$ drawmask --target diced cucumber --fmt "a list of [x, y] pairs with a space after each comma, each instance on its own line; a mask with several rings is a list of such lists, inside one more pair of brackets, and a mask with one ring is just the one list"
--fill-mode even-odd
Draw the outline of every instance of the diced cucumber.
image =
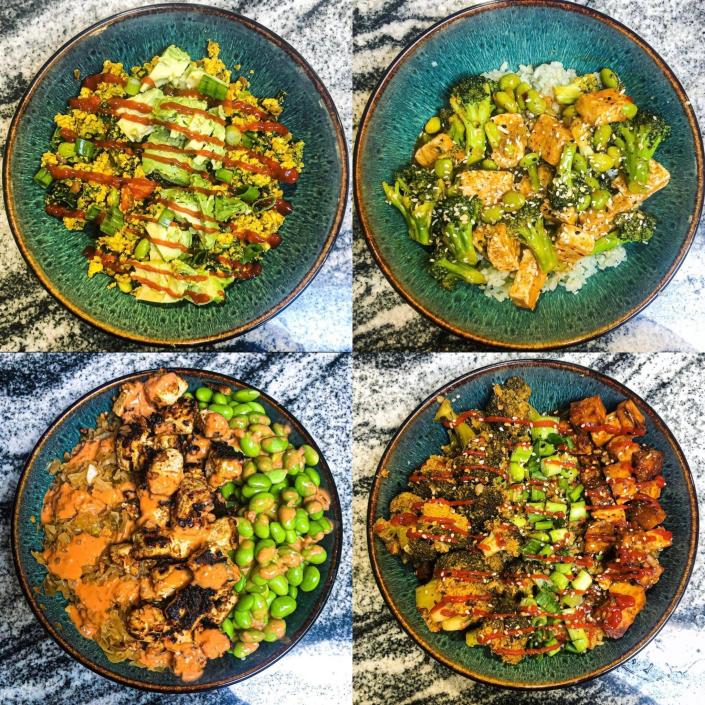
[[572, 564], [566, 563], [559, 563], [554, 565], [554, 571], [564, 574], [570, 574], [572, 571]]
[[545, 504], [545, 511], [553, 513], [567, 513], [567, 505], [561, 502], [547, 501]]
[[581, 501], [579, 502], [575, 502], [571, 504], [569, 515], [569, 522], [576, 522], [585, 520], [587, 516], [585, 501]]
[[551, 541], [554, 543], [558, 543], [564, 541], [568, 534], [568, 530], [564, 528], [557, 528], [559, 529], [554, 529], [549, 532]]
[[[546, 440], [548, 437], [556, 432], [556, 426], [552, 425], [540, 426], [539, 427], [533, 426], [531, 430], [531, 437], [535, 440]], [[550, 416], [540, 416], [536, 419], [531, 419], [534, 421], [545, 421], [549, 420], [554, 421], [557, 425], [559, 420], [558, 417]]]
[[537, 530], [542, 531], [553, 529], [553, 522], [550, 520], [542, 520], [535, 523], [533, 527]]
[[550, 576], [551, 580], [558, 590], [565, 590], [569, 584], [569, 579], [564, 575], [556, 571], [554, 571]]
[[509, 469], [510, 478], [514, 482], [520, 482], [524, 480], [525, 476], [525, 471], [524, 466], [517, 462], [510, 462]]
[[592, 583], [592, 578], [586, 570], [582, 569], [578, 574], [572, 581], [572, 587], [578, 591], [583, 592], [589, 588]]

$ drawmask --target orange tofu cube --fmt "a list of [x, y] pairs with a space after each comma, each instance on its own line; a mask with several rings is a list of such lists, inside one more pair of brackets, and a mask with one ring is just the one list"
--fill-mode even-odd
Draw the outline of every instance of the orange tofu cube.
[[528, 132], [522, 116], [514, 113], [502, 113], [491, 118], [492, 122], [497, 126], [499, 134], [499, 142], [492, 152], [491, 157], [502, 170], [515, 167], [524, 156], [528, 137]]
[[633, 478], [631, 464], [627, 462], [620, 462], [607, 466], [604, 471], [605, 476], [615, 499], [620, 500], [630, 500], [637, 492], [637, 484], [635, 479]]
[[605, 604], [597, 610], [603, 620], [603, 626], [606, 636], [613, 638], [618, 638], [624, 635], [646, 603], [646, 595], [644, 587], [627, 582], [614, 582], [609, 588], [609, 596]]
[[437, 159], [444, 155], [448, 154], [452, 149], [454, 144], [450, 136], [445, 133], [440, 133], [431, 139], [430, 141], [418, 148], [415, 154], [415, 158], [418, 164], [423, 167], [430, 168], [434, 165]]
[[[605, 445], [618, 434], [606, 431], [591, 432], [591, 437], [594, 444], [600, 447]], [[619, 429], [620, 427], [616, 412], [612, 412], [605, 417], [603, 425]]]
[[607, 445], [607, 450], [612, 457], [618, 461], [627, 462], [631, 463], [633, 455], [640, 451], [641, 447], [631, 439], [633, 438], [629, 436], [617, 436], [610, 441]]
[[547, 276], [539, 267], [531, 251], [527, 248], [523, 252], [517, 272], [509, 291], [509, 296], [513, 303], [519, 307], [531, 310], [535, 308], [538, 298], [547, 278]]
[[596, 395], [570, 403], [570, 422], [575, 426], [582, 426], [586, 424], [600, 424], [604, 423], [607, 415], [606, 410], [601, 398]]
[[621, 175], [614, 180], [612, 185], [619, 190], [620, 193], [629, 198], [633, 208], [644, 202], [647, 198], [665, 187], [670, 182], [670, 172], [663, 165], [652, 159], [649, 163], [649, 172], [646, 184], [643, 191], [636, 193], [630, 193], [623, 176]]
[[543, 159], [551, 165], [556, 166], [559, 162], [564, 145], [572, 140], [571, 132], [560, 121], [553, 117], [543, 113], [536, 121], [529, 137], [528, 145], [531, 150], [540, 154]]
[[506, 192], [513, 190], [514, 177], [510, 171], [485, 170], [474, 170], [461, 172], [458, 177], [460, 192], [467, 197], [478, 196], [486, 206], [496, 204]]
[[584, 230], [568, 223], [562, 223], [557, 232], [555, 244], [559, 260], [570, 263], [574, 263], [579, 259], [587, 255], [591, 254], [594, 248], [595, 238], [593, 233], [589, 230]]
[[492, 265], [498, 270], [503, 271], [514, 271], [518, 269], [520, 264], [521, 245], [518, 239], [512, 234], [503, 222], [491, 227], [487, 236], [486, 243], [486, 251], [487, 257]]
[[598, 126], [604, 124], [628, 120], [623, 111], [624, 106], [633, 103], [631, 98], [615, 89], [608, 88], [597, 91], [581, 94], [575, 104], [576, 111], [584, 120], [592, 125]]

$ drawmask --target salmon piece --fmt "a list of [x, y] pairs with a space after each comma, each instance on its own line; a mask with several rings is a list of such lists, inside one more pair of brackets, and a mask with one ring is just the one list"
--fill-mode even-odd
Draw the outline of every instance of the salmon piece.
[[541, 291], [546, 281], [547, 276], [539, 267], [531, 251], [527, 248], [523, 252], [519, 267], [514, 280], [509, 291], [509, 296], [513, 303], [519, 307], [534, 310]]
[[602, 622], [605, 633], [609, 638], [618, 638], [624, 635], [646, 603], [645, 589], [640, 585], [635, 585], [628, 582], [614, 582], [609, 588], [609, 595], [605, 603], [596, 610], [597, 619]]
[[570, 421], [572, 425], [580, 427], [586, 424], [603, 424], [607, 416], [606, 410], [600, 396], [591, 396], [575, 402], [571, 402], [570, 407]]
[[430, 168], [434, 165], [437, 159], [449, 153], [453, 148], [454, 142], [447, 133], [440, 133], [425, 144], [418, 148], [415, 154], [415, 158], [418, 164], [423, 167]]
[[505, 223], [500, 223], [491, 227], [486, 243], [486, 249], [487, 257], [493, 266], [500, 271], [514, 271], [518, 269], [520, 264], [521, 245], [519, 241], [508, 229]]
[[538, 153], [545, 161], [554, 166], [559, 163], [564, 145], [572, 140], [572, 136], [569, 130], [560, 121], [553, 117], [543, 113], [536, 121], [529, 137], [528, 145], [531, 150]]
[[608, 88], [597, 91], [581, 94], [575, 105], [577, 113], [588, 123], [595, 126], [611, 123], [624, 121], [628, 120], [622, 109], [633, 102], [630, 97], [612, 88]]
[[144, 389], [149, 402], [159, 407], [165, 407], [173, 404], [188, 390], [188, 383], [173, 372], [166, 372], [168, 373], [157, 374], [147, 379], [144, 385]]
[[460, 192], [467, 197], [478, 196], [486, 206], [496, 204], [506, 192], [513, 190], [514, 178], [513, 174], [507, 171], [487, 170], [473, 170], [460, 173], [458, 177]]
[[570, 263], [574, 263], [581, 258], [592, 253], [595, 242], [595, 237], [589, 230], [585, 230], [567, 223], [562, 223], [557, 232], [555, 244], [559, 260]]
[[514, 113], [503, 113], [490, 118], [497, 127], [500, 135], [498, 146], [493, 149], [491, 157], [502, 170], [515, 167], [524, 156], [528, 137], [528, 132], [522, 116]]

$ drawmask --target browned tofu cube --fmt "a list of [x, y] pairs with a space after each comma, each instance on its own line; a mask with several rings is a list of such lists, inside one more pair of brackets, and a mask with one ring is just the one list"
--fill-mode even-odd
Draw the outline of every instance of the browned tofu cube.
[[614, 460], [620, 461], [631, 462], [633, 455], [640, 450], [639, 444], [635, 443], [631, 436], [618, 436], [610, 440], [607, 446], [607, 450]]
[[497, 126], [499, 134], [499, 143], [493, 149], [491, 157], [502, 170], [515, 167], [524, 156], [528, 137], [528, 132], [522, 116], [514, 113], [502, 113], [491, 118], [492, 122]]
[[[606, 416], [603, 425], [606, 429], [595, 432], [591, 432], [591, 436], [593, 443], [599, 447], [606, 445], [610, 440], [620, 433], [620, 427], [616, 412], [612, 412]], [[614, 427], [615, 431], [611, 431]]]
[[539, 267], [531, 251], [527, 248], [523, 252], [517, 272], [509, 291], [509, 296], [513, 303], [519, 307], [534, 310], [542, 288], [546, 282], [547, 276]]
[[580, 427], [586, 424], [603, 424], [606, 418], [606, 410], [600, 396], [591, 396], [570, 404], [570, 420], [572, 425]]
[[632, 461], [634, 468], [633, 472], [636, 478], [639, 482], [650, 480], [661, 474], [663, 468], [664, 452], [654, 449], [642, 449], [633, 454]]
[[635, 585], [628, 582], [615, 582], [610, 586], [608, 599], [596, 610], [596, 617], [602, 624], [605, 634], [611, 638], [618, 638], [624, 635], [646, 603], [645, 589], [640, 585]]
[[545, 161], [554, 166], [558, 164], [563, 148], [572, 138], [570, 131], [564, 126], [562, 122], [553, 117], [543, 113], [536, 121], [529, 137], [528, 145], [531, 150], [538, 153]]
[[590, 524], [586, 530], [584, 539], [585, 541], [585, 553], [594, 554], [600, 553], [608, 549], [615, 544], [617, 538], [615, 525], [608, 521], [597, 521]]
[[586, 122], [596, 126], [609, 123], [624, 121], [628, 119], [624, 113], [623, 106], [633, 103], [632, 99], [624, 94], [612, 88], [581, 94], [575, 105], [576, 111]]
[[569, 129], [571, 133], [573, 141], [575, 141], [581, 154], [587, 156], [594, 153], [592, 146], [593, 129], [591, 125], [579, 118], [575, 118], [569, 125]]
[[538, 179], [540, 188], [538, 190], [534, 189], [533, 185], [529, 176], [525, 174], [521, 179], [515, 190], [527, 197], [539, 192], [541, 190], [545, 189], [550, 182], [553, 174], [550, 168], [544, 164], [539, 164], [537, 169], [538, 175]]
[[647, 182], [642, 191], [638, 193], [631, 193], [628, 189], [628, 187], [623, 175], [618, 176], [612, 183], [613, 187], [617, 189], [627, 200], [631, 208], [635, 208], [642, 203], [649, 197], [666, 186], [670, 180], [670, 173], [663, 165], [652, 159], [649, 163], [649, 173], [647, 178]]
[[633, 530], [624, 534], [621, 544], [623, 548], [639, 551], [653, 552], [662, 550], [669, 547], [672, 543], [672, 533], [664, 528], [660, 527], [644, 531]]
[[633, 478], [631, 464], [624, 462], [619, 462], [608, 466], [604, 469], [604, 473], [613, 495], [618, 502], [628, 501], [637, 494], [637, 487], [636, 480]]
[[595, 238], [591, 231], [582, 229], [574, 225], [566, 223], [562, 223], [556, 234], [556, 239], [555, 243], [558, 257], [560, 261], [572, 263], [585, 256], [592, 254], [594, 248]]
[[630, 520], [638, 524], [641, 529], [648, 530], [653, 529], [660, 524], [666, 519], [666, 514], [660, 505], [658, 501], [644, 501], [636, 500], [630, 504], [629, 515]]
[[521, 246], [519, 240], [512, 234], [504, 223], [500, 223], [491, 227], [486, 238], [486, 251], [487, 257], [492, 265], [498, 270], [503, 271], [514, 271], [518, 269], [520, 264], [520, 260]]
[[433, 167], [437, 159], [444, 155], [448, 154], [453, 148], [454, 143], [448, 134], [444, 133], [439, 133], [428, 142], [420, 147], [415, 154], [415, 158], [418, 164], [424, 167], [429, 168]]
[[626, 400], [619, 403], [616, 410], [618, 420], [623, 432], [636, 435], [640, 435], [645, 432], [644, 419], [643, 415], [633, 401]]
[[460, 173], [458, 177], [459, 187], [462, 194], [467, 197], [478, 196], [486, 206], [498, 203], [504, 194], [513, 189], [514, 178], [512, 172], [497, 170], [473, 170]]
[[647, 496], [653, 499], [659, 499], [663, 488], [665, 485], [664, 477], [660, 475], [653, 479], [636, 483], [640, 494]]
[[605, 509], [596, 509], [591, 512], [594, 519], [607, 521], [612, 523], [619, 522], [624, 522], [626, 519], [626, 513], [625, 509], [619, 508], [609, 508]]
[[586, 495], [591, 506], [604, 506], [611, 507], [615, 503], [609, 486], [602, 481], [601, 483], [586, 490]]

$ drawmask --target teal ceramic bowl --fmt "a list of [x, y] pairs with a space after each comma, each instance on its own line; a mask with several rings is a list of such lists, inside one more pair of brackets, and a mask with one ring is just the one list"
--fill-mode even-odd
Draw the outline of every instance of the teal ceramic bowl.
[[[694, 112], [680, 83], [668, 66], [645, 41], [616, 21], [589, 8], [555, 0], [500, 0], [464, 10], [427, 30], [394, 60], [369, 100], [359, 128], [354, 161], [354, 187], [357, 208], [364, 234], [376, 261], [391, 284], [414, 308], [451, 332], [485, 344], [522, 349], [550, 348], [587, 340], [616, 327], [645, 307], [669, 282], [689, 250], [700, 216], [703, 194], [703, 146]], [[515, 70], [519, 64], [538, 64], [557, 60], [583, 74], [609, 65], [618, 73], [638, 105], [659, 110], [673, 127], [672, 135], [656, 154], [672, 174], [670, 185], [648, 201], [645, 208], [659, 219], [657, 232], [649, 246], [628, 245], [628, 260], [618, 267], [594, 274], [576, 295], [562, 288], [543, 294], [534, 312], [516, 308], [510, 301], [498, 302], [474, 287], [458, 286], [451, 294], [439, 286], [427, 271], [427, 252], [407, 237], [403, 220], [397, 210], [386, 204], [381, 184], [410, 159], [415, 141], [427, 119], [445, 104], [449, 87], [462, 75], [498, 69], [505, 61]]]
[[[270, 397], [262, 393], [259, 399], [273, 420], [288, 423], [293, 430], [291, 438], [296, 445], [307, 443], [319, 451], [321, 484], [331, 495], [330, 518], [335, 528], [321, 543], [328, 553], [328, 560], [320, 566], [321, 580], [318, 588], [308, 593], [299, 592], [297, 610], [287, 618], [287, 635], [285, 640], [273, 643], [264, 643], [244, 661], [227, 654], [216, 660], [210, 660], [202, 677], [194, 682], [186, 684], [171, 673], [150, 671], [123, 663], [111, 663], [96, 643], [81, 636], [65, 612], [67, 601], [60, 595], [48, 596], [41, 587], [47, 571], [33, 557], [31, 551], [42, 551], [43, 535], [38, 519], [45, 494], [54, 479], [47, 470], [49, 463], [74, 447], [79, 440], [80, 429], [94, 426], [98, 415], [110, 410], [120, 385], [127, 381], [146, 378], [155, 371], [145, 371], [124, 376], [101, 386], [82, 397], [58, 417], [40, 439], [27, 460], [16, 491], [12, 523], [12, 548], [17, 574], [26, 599], [41, 624], [59, 645], [80, 663], [101, 675], [122, 684], [146, 690], [176, 693], [200, 691], [227, 685], [244, 680], [266, 668], [292, 649], [313, 624], [328, 599], [336, 576], [341, 554], [342, 534], [341, 508], [333, 477], [322, 453], [300, 422]], [[206, 383], [229, 386], [234, 389], [252, 386], [221, 374], [200, 370], [172, 368], [187, 380], [191, 391]]]
[[[191, 4], [165, 4], [131, 10], [97, 23], [66, 43], [40, 70], [20, 103], [8, 134], [3, 173], [5, 202], [11, 228], [23, 256], [48, 291], [75, 314], [103, 330], [133, 340], [152, 344], [189, 345], [220, 340], [244, 333], [276, 315], [302, 292], [323, 264], [340, 227], [346, 203], [348, 176], [346, 142], [335, 106], [323, 84], [301, 55], [276, 34], [251, 20], [224, 10]], [[251, 70], [252, 91], [259, 96], [275, 95], [282, 90], [288, 95], [282, 120], [297, 138], [305, 140], [305, 168], [296, 186], [285, 194], [295, 207], [280, 232], [284, 242], [266, 256], [261, 277], [230, 286], [224, 304], [200, 307], [184, 302], [169, 306], [143, 303], [106, 287], [109, 282], [106, 274], [87, 279], [85, 258], [82, 253], [91, 240], [87, 234], [66, 231], [61, 221], [44, 214], [44, 190], [32, 180], [43, 152], [47, 150], [54, 127], [53, 116], [65, 109], [67, 100], [78, 93], [79, 83], [72, 74], [78, 68], [82, 77], [99, 72], [105, 58], [120, 62], [129, 67], [143, 63], [173, 42], [195, 57], [204, 56], [208, 39], [221, 43], [221, 57], [229, 67], [240, 63], [244, 72]]]
[[[451, 382], [425, 400], [403, 423], [385, 450], [374, 478], [368, 507], [367, 526], [368, 547], [376, 580], [385, 600], [395, 617], [416, 643], [437, 660], [461, 674], [484, 683], [519, 689], [544, 689], [573, 685], [604, 674], [634, 656], [658, 633], [680, 601], [690, 576], [697, 547], [698, 523], [697, 504], [693, 480], [685, 457], [673, 435], [653, 409], [629, 389], [610, 378], [582, 366], [550, 360], [516, 360], [481, 368]], [[648, 592], [646, 605], [624, 636], [617, 640], [606, 640], [604, 644], [582, 655], [563, 652], [552, 658], [526, 659], [517, 665], [506, 664], [483, 648], [466, 648], [462, 633], [430, 633], [416, 608], [414, 590], [418, 583], [413, 571], [387, 552], [380, 540], [373, 535], [373, 524], [379, 517], [388, 517], [390, 500], [406, 487], [409, 474], [448, 441], [446, 431], [433, 420], [439, 395], [451, 397], [456, 409], [482, 408], [487, 401], [493, 384], [502, 382], [512, 375], [521, 375], [532, 388], [532, 403], [539, 409], [547, 411], [563, 409], [572, 401], [592, 395], [600, 395], [608, 409], [625, 399], [631, 399], [646, 417], [647, 435], [642, 440], [665, 453], [664, 476], [667, 482], [660, 502], [667, 513], [666, 528], [673, 533], [673, 545], [662, 553], [660, 559], [665, 570], [659, 582]]]

